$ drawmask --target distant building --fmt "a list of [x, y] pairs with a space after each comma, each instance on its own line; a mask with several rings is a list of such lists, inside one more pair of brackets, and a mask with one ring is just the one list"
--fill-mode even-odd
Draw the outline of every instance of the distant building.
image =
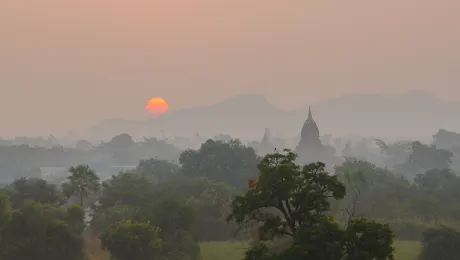
[[264, 134], [264, 135], [260, 143], [257, 148], [257, 153], [262, 156], [263, 156], [269, 153], [273, 153], [275, 149], [275, 147], [272, 143], [271, 141], [272, 137], [271, 132], [269, 128], [266, 128]]
[[306, 164], [319, 161], [323, 162], [330, 167], [334, 165], [338, 162], [338, 158], [336, 156], [336, 151], [333, 147], [329, 146], [324, 146], [321, 141], [319, 129], [312, 115], [310, 108], [309, 110], [307, 119], [304, 124], [301, 131], [301, 137], [299, 142], [296, 148], [296, 152], [298, 156], [298, 161], [302, 164]]

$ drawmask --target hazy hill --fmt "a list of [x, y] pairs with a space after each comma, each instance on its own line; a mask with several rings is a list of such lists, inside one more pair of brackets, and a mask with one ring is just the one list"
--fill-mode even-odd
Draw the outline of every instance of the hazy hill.
[[[312, 111], [322, 133], [329, 133], [335, 135], [388, 136], [412, 136], [416, 138], [431, 136], [440, 128], [456, 131], [460, 131], [460, 126], [456, 121], [456, 113], [460, 111], [460, 101], [446, 101], [425, 92], [412, 91], [398, 96], [388, 96], [373, 94], [357, 94], [347, 95], [312, 105]], [[134, 135], [158, 135], [162, 130], [168, 135], [192, 135], [197, 132], [204, 136], [210, 136], [220, 132], [226, 132], [244, 137], [257, 136], [262, 136], [265, 126], [272, 128], [275, 134], [280, 133], [291, 135], [298, 133], [307, 115], [308, 106], [292, 111], [288, 111], [277, 108], [260, 95], [243, 95], [234, 97], [222, 102], [205, 106], [173, 111], [157, 118], [142, 122], [123, 119], [115, 119], [103, 121], [90, 129], [91, 136], [101, 138], [124, 132], [128, 132]]]

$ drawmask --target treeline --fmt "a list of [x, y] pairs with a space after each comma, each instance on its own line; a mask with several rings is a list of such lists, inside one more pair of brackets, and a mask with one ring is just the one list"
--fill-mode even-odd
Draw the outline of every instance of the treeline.
[[46, 172], [41, 171], [42, 167], [63, 167], [67, 168], [72, 165], [86, 164], [99, 172], [110, 172], [112, 166], [135, 166], [141, 159], [155, 158], [159, 158], [173, 161], [177, 161], [181, 152], [180, 149], [164, 141], [153, 138], [146, 138], [142, 141], [136, 142], [128, 134], [121, 134], [114, 137], [108, 142], [93, 145], [87, 141], [82, 140], [78, 142], [76, 148], [58, 146], [48, 147], [33, 146], [24, 144], [20, 145], [0, 145], [0, 183], [4, 182], [8, 182], [19, 177], [28, 177], [41, 178]]
[[[440, 237], [454, 242], [460, 218], [457, 202], [460, 195], [460, 179], [449, 169], [431, 169], [416, 175], [413, 180], [365, 161], [349, 158], [332, 173], [326, 173], [321, 162], [303, 166], [295, 164], [295, 155], [289, 151], [271, 154], [261, 158], [257, 157], [253, 149], [245, 146], [238, 141], [223, 142], [208, 140], [197, 150], [186, 150], [179, 157], [180, 166], [162, 159], [141, 160], [135, 170], [120, 173], [101, 183], [95, 172], [88, 165], [79, 165], [71, 168], [69, 177], [62, 185], [56, 186], [38, 178], [18, 179], [3, 189], [0, 208], [0, 259], [83, 259], [88, 240], [97, 241], [116, 259], [200, 259], [199, 243], [203, 241], [252, 240], [245, 259], [303, 259], [307, 255], [316, 259], [393, 259], [393, 238], [400, 239], [420, 240], [427, 245], [422, 252], [423, 260], [431, 260], [432, 250], [444, 250]], [[254, 188], [249, 189], [247, 180], [255, 180]], [[84, 208], [90, 207], [91, 216], [85, 216]]]

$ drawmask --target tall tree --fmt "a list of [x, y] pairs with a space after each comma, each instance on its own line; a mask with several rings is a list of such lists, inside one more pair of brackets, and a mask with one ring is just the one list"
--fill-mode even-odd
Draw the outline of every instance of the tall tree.
[[98, 192], [100, 188], [99, 178], [94, 171], [90, 169], [88, 165], [77, 165], [79, 166], [69, 168], [69, 172], [72, 175], [68, 177], [66, 182], [62, 184], [62, 190], [69, 198], [73, 196], [78, 198], [81, 206], [83, 206], [86, 198], [91, 194]]
[[[337, 177], [326, 172], [324, 164], [319, 162], [301, 166], [295, 163], [296, 155], [288, 149], [284, 152], [266, 155], [258, 166], [259, 172], [259, 177], [254, 187], [244, 195], [236, 197], [232, 205], [232, 212], [227, 220], [233, 220], [240, 224], [248, 224], [257, 225], [258, 234], [258, 241], [246, 253], [246, 260], [315, 259], [375, 260], [393, 260], [393, 234], [388, 226], [363, 219], [351, 219], [344, 231], [327, 213], [330, 208], [330, 201], [341, 199], [346, 195], [345, 187]], [[283, 239], [289, 242], [281, 250], [271, 251], [267, 242], [273, 242], [277, 239]]]
[[205, 176], [212, 180], [222, 181], [232, 187], [241, 190], [247, 190], [246, 182], [248, 178], [252, 178], [256, 176], [258, 159], [256, 154], [253, 148], [244, 146], [239, 140], [232, 140], [228, 142], [208, 140], [197, 150], [187, 150], [182, 153], [180, 157], [180, 162], [182, 166], [183, 174], [187, 176]]

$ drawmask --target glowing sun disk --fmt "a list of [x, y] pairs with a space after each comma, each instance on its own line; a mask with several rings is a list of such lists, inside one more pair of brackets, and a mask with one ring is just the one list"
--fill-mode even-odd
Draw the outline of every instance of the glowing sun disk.
[[153, 97], [147, 102], [146, 107], [147, 111], [155, 115], [160, 115], [164, 113], [168, 110], [168, 105], [166, 101], [162, 98], [158, 97]]

